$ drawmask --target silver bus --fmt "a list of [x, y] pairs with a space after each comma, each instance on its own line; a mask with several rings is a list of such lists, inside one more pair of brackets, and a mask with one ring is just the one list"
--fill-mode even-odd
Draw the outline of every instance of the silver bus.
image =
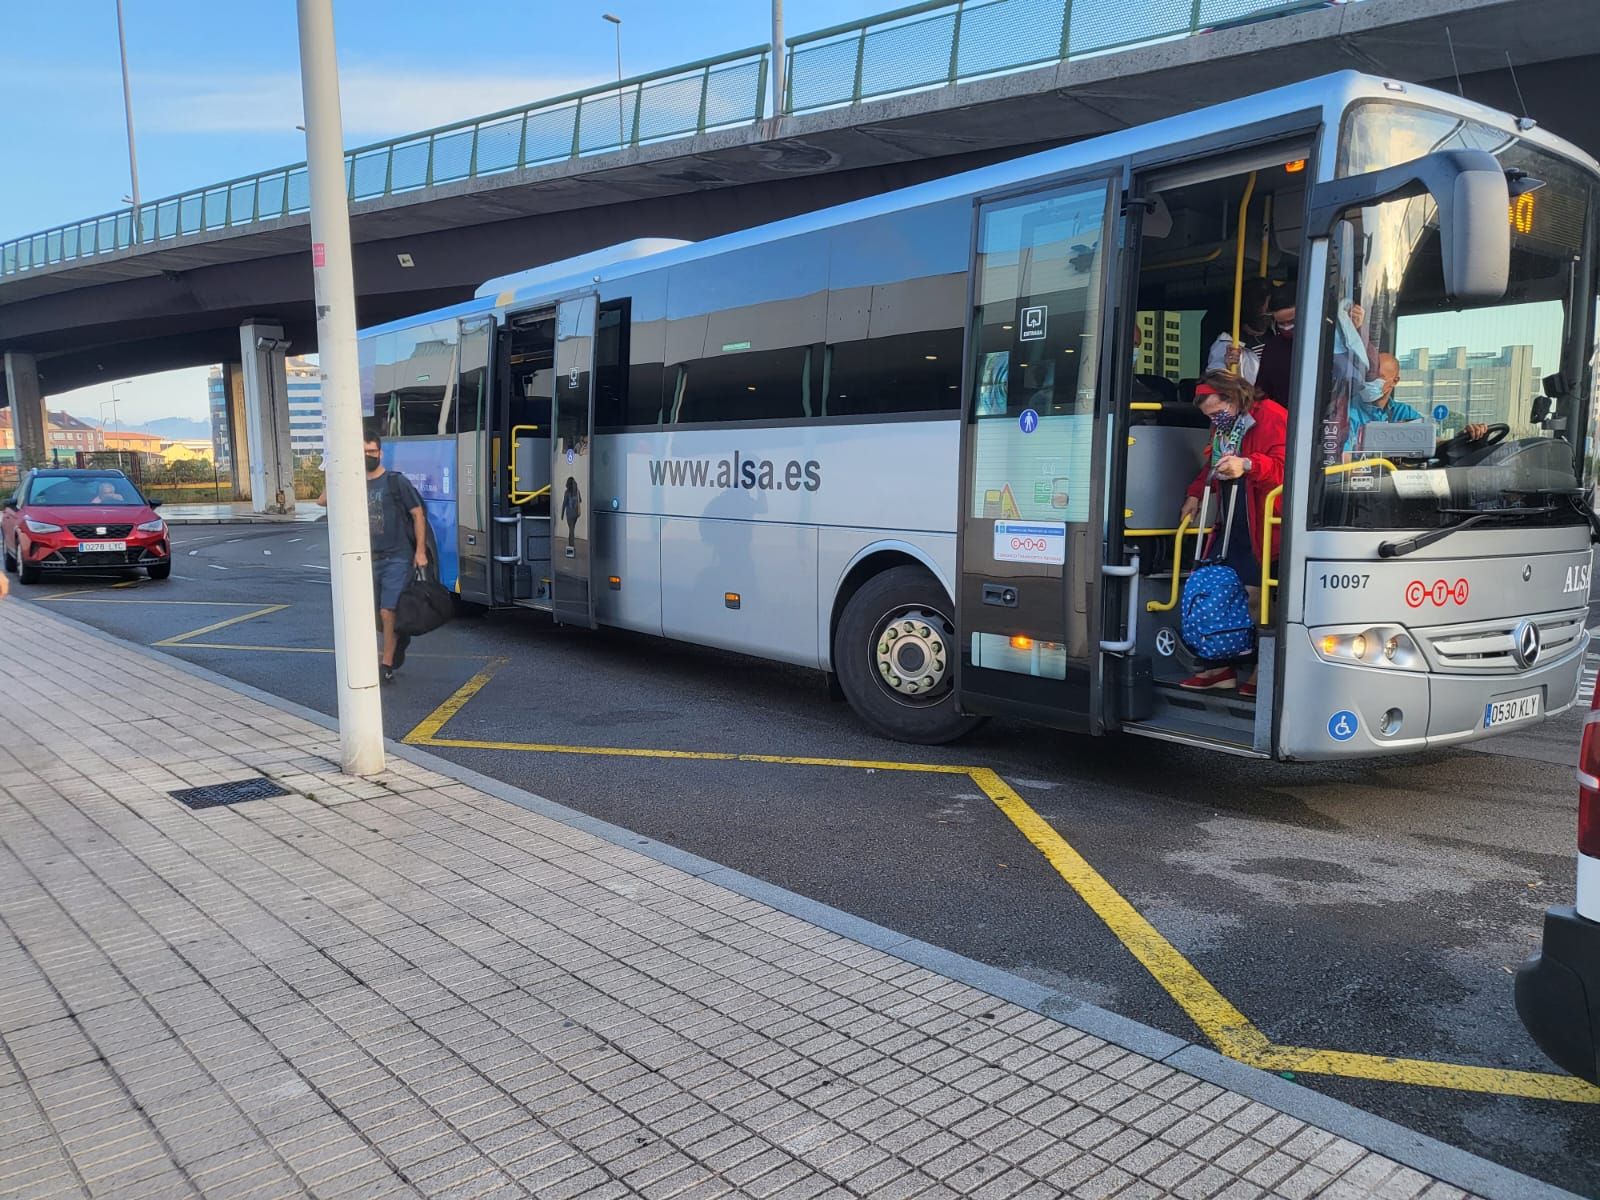
[[[469, 604], [535, 609], [576, 627], [613, 626], [819, 669], [874, 731], [913, 743], [955, 740], [992, 714], [1093, 734], [1122, 731], [1260, 757], [1334, 760], [1463, 742], [1544, 719], [1573, 705], [1585, 649], [1594, 517], [1586, 498], [1597, 279], [1597, 163], [1533, 123], [1407, 83], [1343, 73], [703, 242], [636, 241], [488, 282], [471, 301], [363, 334], [364, 394], [391, 463], [419, 484], [440, 540], [448, 581]], [[1287, 422], [1280, 483], [1247, 494], [1259, 562], [1253, 687], [1193, 689], [1197, 664], [1183, 636], [1181, 590], [1208, 538], [1184, 503], [1213, 437], [1193, 403], [1195, 382], [1254, 319], [1268, 288], [1279, 289], [1274, 345], [1233, 370], [1273, 371]]]

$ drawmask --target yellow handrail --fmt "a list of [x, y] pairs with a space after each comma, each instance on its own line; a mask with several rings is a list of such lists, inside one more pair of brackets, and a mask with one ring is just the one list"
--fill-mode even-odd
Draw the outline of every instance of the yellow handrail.
[[1369, 466], [1382, 466], [1391, 473], [1400, 469], [1390, 461], [1383, 458], [1370, 458], [1329, 465], [1324, 468], [1324, 476], [1329, 476], [1347, 473]]
[[520, 440], [518, 435], [524, 431], [538, 432], [539, 426], [528, 424], [514, 426], [511, 431], [511, 447], [510, 466], [511, 486], [508, 490], [507, 499], [510, 504], [521, 505], [549, 492], [549, 485], [531, 492], [520, 492], [515, 489], [519, 476], [517, 454]]
[[1150, 411], [1161, 412], [1163, 406], [1157, 402], [1131, 402], [1128, 406], [1131, 411]]
[[[1236, 257], [1232, 317], [1232, 344], [1236, 347], [1240, 346], [1242, 291], [1245, 255], [1245, 241], [1248, 219], [1248, 210], [1256, 182], [1256, 172], [1252, 171], [1248, 177], [1239, 211], [1236, 241]], [[1237, 360], [1230, 368], [1233, 374], [1239, 374], [1239, 364]]]
[[[1185, 514], [1175, 532], [1175, 544], [1170, 595], [1167, 601], [1152, 600], [1146, 603], [1146, 612], [1169, 612], [1177, 606], [1181, 583], [1182, 544], [1191, 522], [1191, 515]], [[1125, 531], [1126, 535], [1134, 531]]]
[[1270, 553], [1273, 542], [1273, 528], [1282, 524], [1282, 518], [1274, 512], [1275, 505], [1283, 491], [1283, 485], [1277, 485], [1265, 497], [1262, 530], [1262, 572], [1260, 618], [1260, 625], [1267, 625], [1271, 590], [1279, 584], [1272, 578]]

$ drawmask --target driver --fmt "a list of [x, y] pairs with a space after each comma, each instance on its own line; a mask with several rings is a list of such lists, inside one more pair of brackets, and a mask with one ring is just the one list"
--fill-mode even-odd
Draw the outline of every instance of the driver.
[[[1400, 377], [1400, 366], [1397, 358], [1389, 352], [1378, 352], [1377, 357], [1377, 378], [1368, 382], [1364, 387], [1353, 389], [1348, 414], [1348, 431], [1345, 452], [1355, 452], [1361, 450], [1361, 432], [1366, 425], [1375, 422], [1409, 422], [1422, 420], [1422, 414], [1409, 405], [1394, 398], [1394, 392]], [[1481, 441], [1489, 432], [1486, 424], [1474, 423], [1466, 426], [1463, 435], [1471, 442]]]
[[115, 484], [109, 480], [103, 480], [98, 484], [96, 493], [90, 500], [90, 504], [120, 504], [125, 503], [125, 499], [117, 489]]

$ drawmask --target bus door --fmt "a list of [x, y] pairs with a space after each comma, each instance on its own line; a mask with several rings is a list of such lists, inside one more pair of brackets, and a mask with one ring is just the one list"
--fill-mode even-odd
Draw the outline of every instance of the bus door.
[[1101, 602], [1122, 607], [1137, 578], [1119, 563], [1109, 564], [1109, 586], [1102, 586], [1105, 448], [1110, 432], [1100, 395], [1111, 360], [1105, 349], [1108, 297], [1117, 257], [1121, 176], [1102, 175], [979, 204], [972, 268], [973, 312], [968, 340], [957, 556], [957, 625], [962, 646], [956, 700], [964, 712], [1019, 715], [1058, 727], [1098, 731], [1104, 723], [1101, 707]]
[[555, 378], [551, 446], [550, 501], [553, 524], [550, 551], [553, 616], [560, 622], [595, 628], [591, 527], [593, 499], [591, 484], [593, 411], [593, 363], [597, 306], [595, 295], [560, 302], [556, 315]]
[[508, 597], [495, 595], [495, 574], [491, 564], [493, 532], [490, 520], [490, 483], [493, 472], [488, 465], [490, 417], [494, 375], [490, 364], [498, 326], [493, 316], [462, 319], [460, 327], [457, 400], [455, 405], [458, 593], [466, 601], [487, 606], [505, 602]]

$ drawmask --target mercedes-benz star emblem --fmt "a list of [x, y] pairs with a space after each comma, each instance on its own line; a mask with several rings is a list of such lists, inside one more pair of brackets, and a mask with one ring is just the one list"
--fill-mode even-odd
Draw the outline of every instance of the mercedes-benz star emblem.
[[1541, 633], [1537, 624], [1525, 619], [1519, 623], [1513, 632], [1513, 654], [1519, 666], [1525, 669], [1533, 667], [1538, 661], [1542, 647]]

